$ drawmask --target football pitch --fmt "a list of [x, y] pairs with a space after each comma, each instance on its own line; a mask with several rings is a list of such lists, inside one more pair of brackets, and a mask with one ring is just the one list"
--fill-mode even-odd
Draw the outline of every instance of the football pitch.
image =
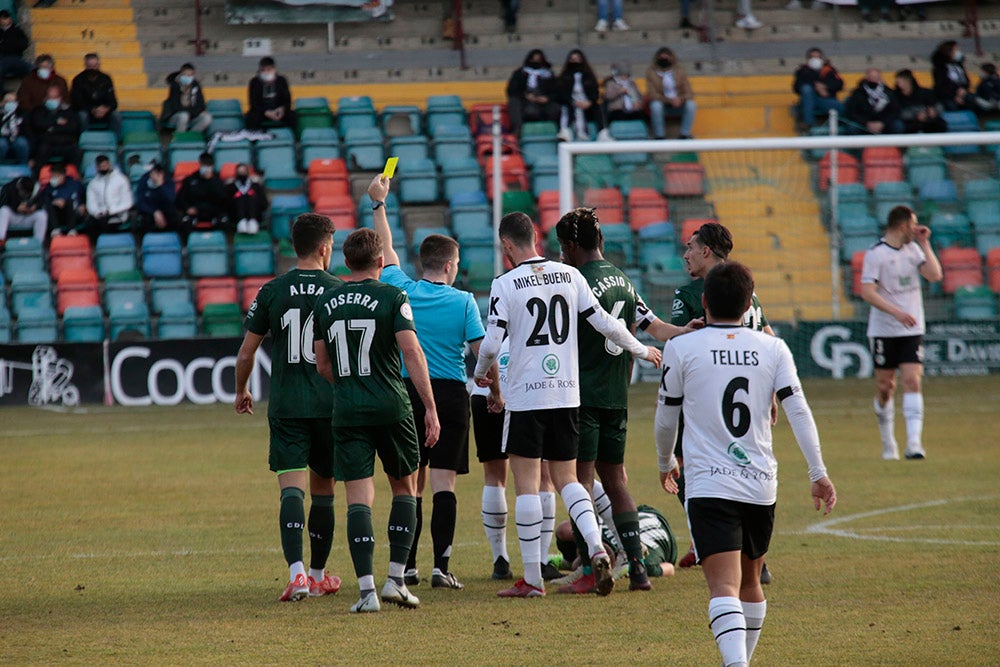
[[[278, 487], [267, 467], [266, 406], [258, 405], [255, 417], [237, 416], [228, 405], [171, 408], [89, 408], [71, 412], [16, 409], [0, 410], [0, 536], [0, 664], [237, 664], [554, 665], [577, 664], [720, 665], [719, 657], [707, 625], [707, 589], [698, 567], [653, 582], [653, 592], [631, 594], [624, 579], [609, 598], [550, 595], [539, 599], [498, 600], [479, 512], [482, 478], [472, 447], [471, 474], [459, 479], [459, 524], [451, 569], [466, 586], [464, 591], [431, 590], [427, 581], [412, 590], [423, 602], [417, 611], [386, 606], [376, 615], [347, 614], [358, 593], [344, 534], [346, 512], [341, 486], [337, 487], [335, 545], [328, 568], [345, 580], [337, 596], [277, 603], [288, 577], [277, 538]], [[775, 581], [765, 589], [770, 606], [753, 665], [984, 665], [1000, 663], [1000, 483], [1000, 377], [932, 378], [926, 381], [925, 461], [883, 462], [872, 408], [873, 380], [809, 381], [804, 385], [818, 422], [827, 466], [839, 492], [838, 506], [827, 518], [812, 510], [806, 468], [783, 415], [775, 432], [775, 448], [781, 465], [776, 531], [767, 560]], [[679, 503], [659, 490], [652, 436], [655, 384], [632, 388], [627, 466], [634, 497], [665, 512], [685, 552], [689, 536]], [[389, 493], [384, 480], [376, 478], [376, 582], [384, 581], [388, 557], [385, 533]], [[422, 576], [430, 577], [430, 501], [418, 558]], [[512, 512], [507, 537], [516, 573], [520, 563]], [[904, 441], [902, 415], [897, 415], [897, 438]]]

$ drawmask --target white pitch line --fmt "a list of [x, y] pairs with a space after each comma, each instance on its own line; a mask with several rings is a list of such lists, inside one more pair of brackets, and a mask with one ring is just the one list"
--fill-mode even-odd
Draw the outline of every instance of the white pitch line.
[[[931, 507], [937, 507], [949, 504], [998, 499], [1000, 495], [965, 497], [935, 500], [875, 510], [839, 517], [814, 524], [798, 534], [825, 534], [852, 539], [904, 543], [951, 544], [970, 546], [1000, 546], [1000, 541], [985, 541], [905, 537], [897, 537], [873, 534], [869, 535], [849, 530], [836, 529], [836, 526], [852, 521], [865, 518], [903, 512]], [[983, 530], [988, 527], [978, 527]]]
[[[109, 426], [86, 428], [67, 428], [33, 429], [12, 430], [3, 432], [3, 437], [41, 437], [57, 435], [95, 434], [108, 435], [115, 433], [141, 433], [187, 431], [203, 431], [214, 427], [206, 423], [188, 424], [138, 425]], [[264, 428], [265, 424], [246, 421], [241, 423], [234, 424], [228, 423], [223, 426], [216, 426], [216, 428], [224, 428], [228, 430], [239, 429]]]

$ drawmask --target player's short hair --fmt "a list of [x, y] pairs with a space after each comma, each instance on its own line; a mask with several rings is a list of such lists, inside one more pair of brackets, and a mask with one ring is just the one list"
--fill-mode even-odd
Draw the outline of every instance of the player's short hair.
[[298, 257], [305, 258], [315, 254], [324, 242], [330, 239], [334, 230], [334, 226], [331, 220], [327, 216], [314, 213], [304, 213], [297, 216], [293, 222], [291, 232], [291, 238], [294, 250]]
[[373, 229], [367, 228], [360, 228], [351, 233], [344, 242], [343, 253], [347, 267], [354, 271], [362, 271], [374, 268], [378, 263], [378, 258], [383, 255], [383, 247], [381, 239]]
[[557, 237], [561, 240], [574, 242], [585, 250], [598, 250], [602, 248], [604, 239], [599, 220], [594, 208], [581, 207], [572, 210], [562, 216], [556, 226]]
[[459, 250], [459, 243], [454, 239], [441, 234], [431, 234], [422, 241], [419, 250], [420, 261], [424, 270], [439, 271], [443, 270], [446, 263], [450, 261], [454, 261]]
[[913, 209], [904, 205], [900, 205], [891, 209], [887, 217], [887, 229], [894, 229], [908, 222], [915, 213]]
[[519, 247], [533, 247], [535, 240], [534, 229], [534, 225], [530, 217], [522, 212], [512, 212], [503, 217], [500, 223], [498, 235], [502, 239], [506, 238]]
[[721, 259], [726, 260], [733, 249], [733, 242], [731, 233], [726, 227], [716, 222], [710, 222], [702, 225], [694, 234], [697, 238], [699, 244], [710, 249], [712, 253]]
[[754, 288], [754, 278], [749, 268], [737, 261], [719, 263], [709, 271], [704, 280], [704, 293], [706, 309], [716, 320], [740, 320], [750, 306]]

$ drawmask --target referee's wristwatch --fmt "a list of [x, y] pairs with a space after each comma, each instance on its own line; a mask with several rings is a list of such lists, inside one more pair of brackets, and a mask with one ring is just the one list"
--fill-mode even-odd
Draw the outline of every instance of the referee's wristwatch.
[[372, 209], [373, 211], [377, 210], [385, 205], [385, 201], [373, 201], [372, 205]]

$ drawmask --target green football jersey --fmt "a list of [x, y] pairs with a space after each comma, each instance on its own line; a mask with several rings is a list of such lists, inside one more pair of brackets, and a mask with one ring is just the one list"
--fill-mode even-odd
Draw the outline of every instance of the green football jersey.
[[[702, 303], [702, 298], [704, 287], [704, 281], [701, 277], [681, 287], [676, 289], [672, 306], [671, 323], [680, 326], [684, 326], [693, 319], [704, 317], [705, 313]], [[743, 326], [759, 331], [769, 324], [755, 292], [752, 296], [751, 307], [743, 316]]]
[[639, 505], [637, 508], [639, 516], [640, 528], [640, 540], [648, 551], [644, 561], [648, 571], [656, 576], [660, 574], [659, 563], [665, 563], [675, 564], [677, 557], [677, 543], [667, 519], [657, 510], [647, 505]]
[[[581, 406], [621, 409], [627, 408], [627, 398], [631, 359], [619, 346], [604, 337], [585, 320], [581, 318], [578, 324], [579, 361]], [[635, 324], [644, 329], [651, 320], [652, 316], [626, 275], [611, 263], [603, 259], [589, 262], [578, 268], [604, 310], [630, 328]], [[637, 322], [637, 310], [641, 319]]]
[[335, 381], [333, 387], [333, 419], [336, 426], [359, 426], [393, 424], [411, 414], [412, 408], [401, 375], [401, 357], [395, 333], [405, 330], [415, 330], [411, 307], [404, 291], [376, 280], [368, 280], [348, 282], [324, 294], [315, 307], [314, 327], [316, 340], [324, 341], [332, 364]]
[[246, 329], [259, 336], [271, 335], [273, 342], [271, 353], [271, 383], [268, 416], [280, 418], [305, 418], [328, 417], [332, 409], [332, 395], [329, 383], [316, 372], [313, 342], [313, 312], [316, 301], [320, 296], [343, 282], [326, 271], [293, 269], [262, 286], [248, 312], [245, 322]]

